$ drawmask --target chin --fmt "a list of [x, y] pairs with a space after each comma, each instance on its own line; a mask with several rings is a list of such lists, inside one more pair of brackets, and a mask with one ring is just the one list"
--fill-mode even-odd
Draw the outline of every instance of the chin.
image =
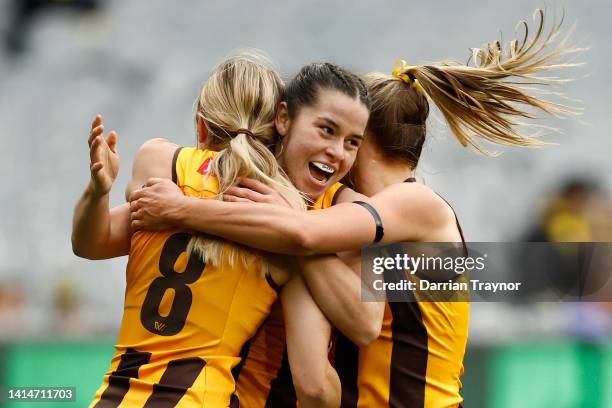
[[315, 187], [303, 188], [299, 188], [299, 190], [313, 200], [317, 200], [327, 189], [328, 188], [326, 185], [325, 187], [313, 188]]
[[328, 180], [324, 186], [316, 186], [311, 183], [307, 182], [300, 183], [300, 185], [295, 185], [301, 192], [305, 194], [312, 199], [316, 200], [335, 184], [339, 180], [333, 179], [335, 180]]

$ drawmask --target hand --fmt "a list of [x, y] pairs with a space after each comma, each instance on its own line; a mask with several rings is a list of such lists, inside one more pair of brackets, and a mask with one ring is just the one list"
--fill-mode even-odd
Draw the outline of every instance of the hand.
[[117, 176], [119, 169], [119, 157], [116, 151], [117, 135], [115, 131], [111, 131], [105, 140], [103, 136], [104, 128], [102, 121], [102, 117], [98, 113], [92, 123], [88, 141], [90, 152], [90, 170], [91, 176], [90, 187], [93, 193], [100, 196], [107, 195], [110, 191], [113, 183]]
[[234, 186], [227, 189], [223, 196], [223, 201], [234, 202], [251, 202], [275, 204], [276, 205], [291, 207], [290, 203], [277, 191], [261, 182], [250, 178], [242, 178], [239, 184], [239, 188]]
[[179, 187], [169, 179], [155, 178], [151, 178], [143, 188], [135, 191], [129, 195], [131, 218], [131, 225], [132, 229], [162, 230], [177, 226], [178, 220], [178, 216], [181, 212], [182, 204], [185, 197]]

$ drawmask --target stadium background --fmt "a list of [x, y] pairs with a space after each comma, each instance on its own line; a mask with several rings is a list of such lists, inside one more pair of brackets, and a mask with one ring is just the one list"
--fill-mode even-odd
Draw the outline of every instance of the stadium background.
[[[223, 56], [236, 49], [254, 47], [267, 51], [287, 79], [303, 64], [314, 61], [334, 61], [360, 72], [375, 70], [389, 71], [397, 57], [411, 64], [448, 58], [466, 61], [469, 48], [497, 38], [510, 39], [518, 19], [528, 19], [542, 1], [338, 2], [334, 1], [294, 2], [113, 1], [93, 0], [34, 1], [0, 0], [0, 32], [5, 45], [0, 52], [0, 168], [2, 176], [0, 231], [0, 386], [77, 386], [77, 403], [51, 406], [83, 407], [90, 399], [108, 365], [122, 309], [125, 259], [91, 262], [76, 258], [69, 247], [72, 209], [89, 176], [86, 138], [91, 120], [98, 111], [103, 114], [107, 127], [118, 130], [121, 171], [111, 198], [113, 204], [121, 203], [135, 149], [148, 138], [165, 137], [185, 145], [194, 144], [192, 105], [200, 85]], [[547, 138], [560, 144], [536, 150], [506, 150], [500, 158], [486, 158], [459, 147], [441, 124], [433, 120], [418, 176], [453, 204], [470, 241], [509, 241], [525, 239], [551, 220], [543, 215], [552, 202], [575, 199], [558, 192], [573, 180], [587, 192], [589, 205], [580, 205], [580, 220], [598, 219], [587, 239], [611, 241], [610, 217], [612, 178], [609, 75], [612, 2], [565, 2], [567, 22], [578, 21], [575, 39], [593, 48], [581, 58], [588, 66], [570, 72], [581, 79], [562, 88], [570, 96], [584, 101], [585, 113], [579, 119], [547, 121], [564, 132]], [[612, 407], [612, 310], [609, 305], [550, 304], [513, 305], [473, 304], [463, 393], [468, 407]], [[4, 403], [5, 408], [26, 405]], [[572, 240], [572, 230], [562, 238]]]

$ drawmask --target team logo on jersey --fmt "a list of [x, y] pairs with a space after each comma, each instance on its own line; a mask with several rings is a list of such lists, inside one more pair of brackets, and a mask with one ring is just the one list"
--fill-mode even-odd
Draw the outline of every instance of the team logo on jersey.
[[163, 332], [165, 329], [166, 324], [156, 321], [154, 323], [154, 329], [159, 332]]
[[203, 174], [203, 175], [209, 173], [212, 160], [211, 156], [210, 158], [209, 156], [202, 164], [198, 169], [198, 173]]

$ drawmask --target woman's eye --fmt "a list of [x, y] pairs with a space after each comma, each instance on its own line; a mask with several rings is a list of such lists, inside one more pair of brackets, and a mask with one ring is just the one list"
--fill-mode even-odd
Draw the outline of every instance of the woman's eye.
[[329, 127], [325, 126], [324, 126], [321, 128], [324, 133], [329, 134], [333, 134], [333, 129]]
[[350, 146], [355, 147], [359, 147], [359, 142], [357, 140], [353, 139], [349, 139], [348, 141], [347, 139], [347, 142]]

